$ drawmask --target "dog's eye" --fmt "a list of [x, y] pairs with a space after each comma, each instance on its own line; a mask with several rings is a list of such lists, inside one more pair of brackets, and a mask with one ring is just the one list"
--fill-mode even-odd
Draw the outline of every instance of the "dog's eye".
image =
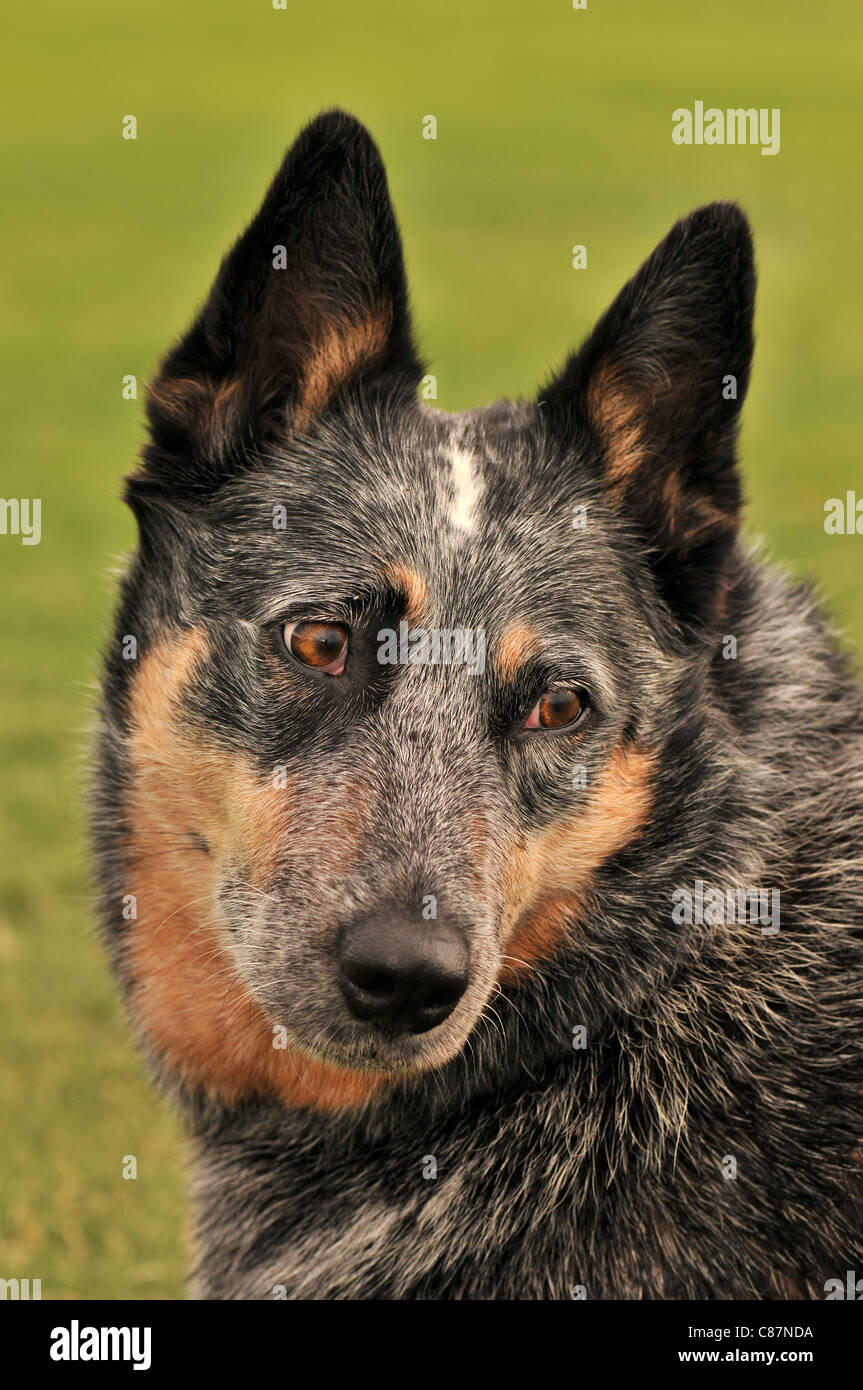
[[548, 690], [534, 706], [525, 722], [524, 727], [528, 729], [562, 729], [577, 723], [586, 711], [587, 705], [586, 697], [578, 690], [569, 686]]
[[344, 673], [348, 650], [348, 630], [340, 624], [314, 621], [286, 622], [283, 628], [283, 640], [290, 653], [303, 664], [332, 676], [337, 676]]

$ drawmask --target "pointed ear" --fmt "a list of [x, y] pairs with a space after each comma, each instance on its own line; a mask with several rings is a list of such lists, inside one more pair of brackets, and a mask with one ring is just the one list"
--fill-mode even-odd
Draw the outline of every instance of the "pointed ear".
[[751, 238], [746, 218], [735, 205], [715, 203], [679, 222], [626, 286], [580, 350], [539, 398], [553, 430], [567, 432], [586, 421], [598, 447], [602, 480], [609, 500], [642, 535], [661, 593], [684, 630], [691, 632], [707, 625], [721, 607], [724, 568], [737, 532], [741, 496], [734, 457], [739, 413], [747, 389], [753, 345], [752, 325], [755, 281]]
[[374, 381], [382, 390], [414, 395], [421, 373], [411, 336], [401, 244], [380, 155], [363, 125], [336, 110], [317, 118], [303, 131], [287, 155], [255, 219], [224, 260], [202, 313], [178, 346], [167, 356], [149, 393], [147, 408], [152, 440], [142, 485], [163, 484], [176, 493], [207, 491], [248, 466], [248, 454], [290, 431], [303, 433], [339, 392], [359, 382]]

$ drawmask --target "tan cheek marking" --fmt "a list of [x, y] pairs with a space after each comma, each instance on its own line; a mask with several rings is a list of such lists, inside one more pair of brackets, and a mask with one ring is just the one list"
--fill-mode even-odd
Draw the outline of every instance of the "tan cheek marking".
[[607, 477], [612, 496], [623, 492], [646, 458], [641, 419], [642, 410], [640, 401], [630, 394], [618, 371], [608, 362], [601, 366], [592, 379], [587, 396], [588, 415], [599, 435], [607, 456]]
[[517, 621], [508, 626], [501, 635], [496, 647], [495, 656], [496, 669], [500, 677], [505, 680], [511, 680], [525, 661], [539, 652], [541, 644], [537, 635], [526, 622]]
[[[153, 650], [144, 660], [132, 691], [128, 860], [131, 892], [137, 897], [139, 917], [129, 928], [127, 957], [132, 984], [132, 1009], [137, 1025], [166, 1066], [185, 1083], [230, 1103], [254, 1095], [273, 1096], [286, 1104], [333, 1110], [360, 1105], [383, 1089], [383, 1077], [344, 1070], [307, 1058], [295, 1049], [274, 1049], [272, 1027], [243, 981], [221, 938], [217, 899], [219, 862], [229, 852], [243, 856], [252, 881], [263, 887], [291, 823], [290, 792], [262, 782], [242, 756], [198, 742], [176, 724], [178, 697], [208, 649], [203, 632], [195, 630]], [[209, 858], [193, 849], [186, 833], [198, 829], [209, 842]]]
[[558, 895], [542, 902], [521, 920], [511, 938], [506, 942], [503, 954], [503, 964], [499, 973], [499, 983], [504, 986], [516, 983], [521, 975], [530, 970], [535, 961], [549, 958], [554, 954], [573, 920], [579, 920], [585, 908], [586, 899], [574, 893]]
[[504, 974], [510, 979], [529, 969], [532, 961], [550, 956], [586, 906], [593, 875], [602, 863], [633, 840], [648, 819], [652, 804], [653, 755], [646, 749], [617, 747], [612, 755], [599, 785], [585, 808], [568, 820], [553, 826], [514, 851], [505, 878], [504, 950], [505, 960]]
[[392, 307], [388, 304], [380, 306], [376, 313], [364, 319], [324, 325], [304, 365], [301, 387], [294, 422], [295, 428], [302, 430], [320, 413], [338, 386], [358, 368], [378, 356], [384, 349], [391, 329]]
[[418, 622], [424, 617], [427, 610], [428, 594], [428, 586], [423, 576], [409, 566], [402, 564], [389, 566], [385, 573], [385, 580], [396, 590], [405, 595], [407, 607], [405, 615], [409, 622]]

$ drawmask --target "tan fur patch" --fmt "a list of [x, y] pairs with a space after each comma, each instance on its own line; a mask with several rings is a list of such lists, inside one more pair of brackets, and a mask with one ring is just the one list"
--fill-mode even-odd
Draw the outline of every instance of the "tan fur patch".
[[336, 390], [353, 372], [379, 355], [385, 346], [391, 329], [392, 309], [388, 304], [379, 308], [376, 313], [364, 319], [325, 325], [304, 365], [302, 380], [294, 422], [295, 429], [302, 430], [321, 412]]
[[642, 403], [629, 389], [616, 368], [610, 362], [604, 362], [592, 378], [588, 391], [587, 400], [588, 415], [599, 436], [607, 456], [607, 477], [612, 494], [624, 491], [645, 460], [645, 446], [642, 429]]
[[[643, 403], [627, 387], [616, 368], [610, 363], [603, 363], [590, 383], [587, 401], [589, 416], [600, 437], [607, 459], [607, 477], [611, 498], [618, 502], [632, 485], [639, 470], [646, 461], [646, 451], [642, 428]], [[704, 496], [684, 487], [679, 471], [673, 469], [662, 481], [659, 496], [671, 537], [684, 545], [698, 544], [711, 531], [736, 529], [738, 516], [723, 511]], [[655, 488], [660, 480], [651, 476], [650, 482]]]
[[497, 672], [502, 679], [509, 680], [513, 678], [525, 661], [540, 651], [540, 641], [536, 633], [525, 622], [517, 621], [508, 626], [501, 635], [495, 650], [495, 661]]
[[503, 979], [516, 977], [537, 960], [553, 953], [573, 919], [578, 919], [585, 909], [593, 875], [600, 865], [634, 839], [648, 818], [652, 804], [653, 755], [646, 749], [618, 747], [612, 754], [601, 781], [587, 805], [568, 820], [554, 825], [513, 851], [505, 878], [504, 951], [507, 958]]
[[[280, 344], [280, 301], [275, 296], [259, 325], [259, 341], [254, 345], [255, 355], [244, 364], [243, 375], [217, 381], [207, 377], [160, 377], [148, 388], [151, 405], [191, 437], [200, 439], [218, 450], [241, 428], [244, 392], [249, 400], [257, 376], [262, 379], [263, 395], [257, 398], [256, 406], [279, 414], [278, 382], [268, 379], [266, 358], [289, 362], [297, 346], [289, 341]], [[300, 380], [292, 427], [302, 431], [323, 409], [339, 386], [356, 370], [375, 359], [384, 349], [391, 329], [392, 307], [387, 303], [363, 319], [319, 322], [314, 314], [306, 330], [309, 339], [299, 365]]]
[[672, 537], [685, 545], [697, 543], [718, 530], [734, 530], [738, 523], [737, 517], [722, 510], [705, 497], [685, 490], [678, 472], [673, 470], [664, 480], [661, 496], [668, 527]]
[[240, 422], [242, 381], [238, 378], [215, 381], [208, 377], [195, 378], [163, 377], [152, 383], [149, 389], [149, 398], [152, 406], [190, 436], [208, 441], [217, 448], [238, 428]]
[[[133, 778], [129, 801], [129, 890], [137, 897], [138, 919], [128, 925], [127, 955], [132, 983], [132, 1011], [138, 1026], [161, 1059], [184, 1082], [231, 1103], [255, 1094], [279, 1098], [287, 1104], [333, 1110], [359, 1105], [383, 1089], [383, 1077], [340, 1069], [307, 1058], [294, 1049], [274, 1049], [272, 1026], [244, 983], [223, 940], [217, 900], [219, 864], [227, 853], [243, 857], [249, 881], [263, 890], [291, 821], [291, 793], [263, 782], [243, 756], [205, 743], [177, 724], [178, 699], [208, 649], [203, 631], [194, 630], [157, 646], [144, 660], [133, 688], [129, 752]], [[188, 836], [199, 831], [209, 843], [210, 855], [205, 857]]]
[[425, 616], [428, 597], [428, 587], [424, 578], [416, 571], [404, 564], [395, 564], [385, 571], [385, 579], [393, 588], [405, 596], [407, 606], [405, 615], [410, 622], [417, 622]]

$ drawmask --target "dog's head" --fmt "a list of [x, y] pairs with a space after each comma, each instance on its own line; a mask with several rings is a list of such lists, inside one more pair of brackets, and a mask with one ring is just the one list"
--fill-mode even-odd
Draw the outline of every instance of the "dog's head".
[[360, 1099], [391, 1075], [441, 1065], [463, 1049], [502, 979], [513, 983], [578, 933], [594, 875], [636, 840], [654, 809], [653, 785], [668, 690], [720, 632], [724, 580], [739, 521], [733, 439], [749, 373], [754, 275], [747, 223], [734, 206], [713, 204], [677, 224], [536, 403], [496, 406], [455, 418], [422, 406], [400, 245], [380, 157], [364, 128], [336, 112], [314, 121], [290, 151], [258, 215], [227, 257], [199, 319], [165, 361], [147, 399], [151, 441], [128, 490], [142, 539], [126, 585], [108, 705], [122, 738], [127, 797], [123, 829], [131, 911], [122, 929], [134, 1008], [149, 1042], [186, 1080], [228, 1097], [262, 1089], [301, 1101]]

